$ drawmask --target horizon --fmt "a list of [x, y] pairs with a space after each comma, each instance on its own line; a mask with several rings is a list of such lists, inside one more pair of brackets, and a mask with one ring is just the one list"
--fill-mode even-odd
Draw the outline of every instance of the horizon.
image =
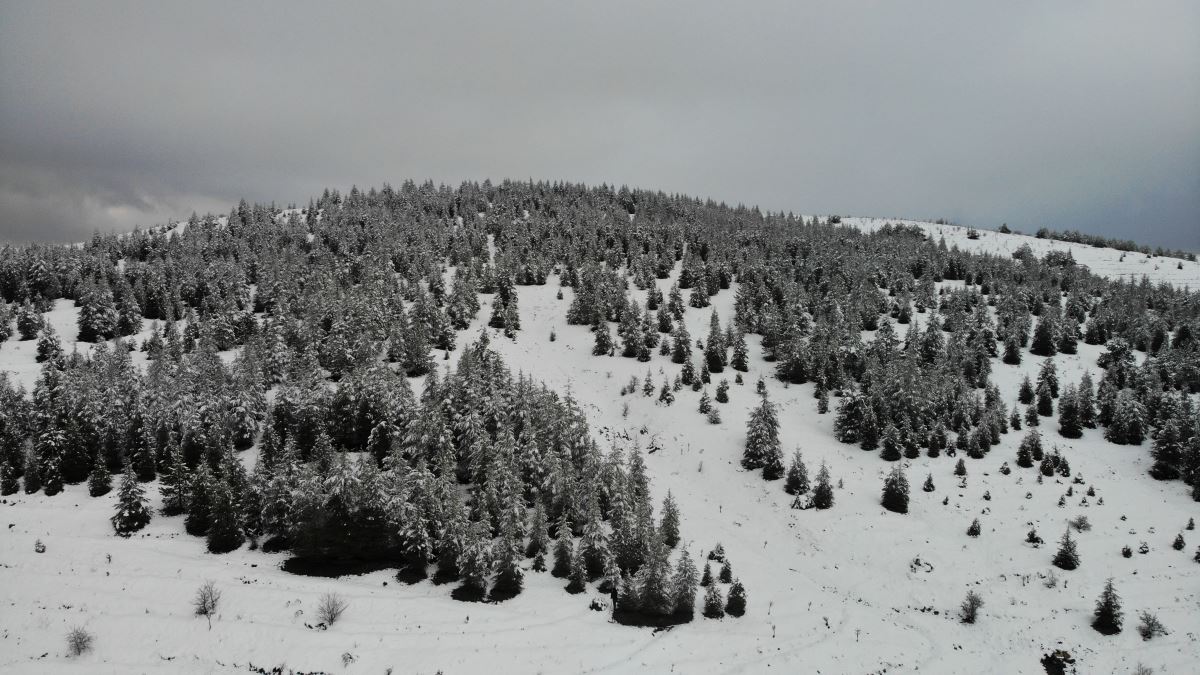
[[765, 210], [949, 221], [984, 229], [1071, 230], [1173, 249], [1200, 251], [1200, 4], [1165, 1], [1135, 6], [1110, 1], [1069, 8], [1022, 2], [993, 8], [930, 1], [901, 7], [854, 1], [830, 7], [767, 2], [751, 10], [708, 4], [568, 8], [526, 1], [493, 8], [359, 3], [350, 10], [313, 3], [177, 6], [124, 2], [74, 6], [8, 3], [0, 11], [0, 241], [68, 243], [98, 232], [128, 231], [248, 202], [298, 203], [327, 186], [379, 185], [383, 176], [421, 176], [453, 186], [468, 176], [534, 176], [593, 185], [605, 183], [756, 205]]

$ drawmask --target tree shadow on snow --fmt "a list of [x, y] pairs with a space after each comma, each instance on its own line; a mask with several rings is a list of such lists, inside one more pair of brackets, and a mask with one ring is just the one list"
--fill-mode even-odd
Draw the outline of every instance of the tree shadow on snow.
[[613, 611], [612, 618], [616, 623], [627, 626], [640, 627], [651, 627], [661, 630], [668, 630], [675, 626], [691, 622], [695, 614], [676, 614], [664, 616], [647, 614], [618, 609]]
[[394, 562], [382, 561], [331, 559], [292, 557], [283, 563], [282, 569], [287, 572], [302, 576], [333, 578], [345, 576], [357, 576], [395, 567]]

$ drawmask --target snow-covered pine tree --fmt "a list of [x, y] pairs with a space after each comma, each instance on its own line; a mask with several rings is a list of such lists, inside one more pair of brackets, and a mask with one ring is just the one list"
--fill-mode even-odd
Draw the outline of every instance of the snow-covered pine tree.
[[215, 482], [214, 476], [206, 463], [202, 463], [192, 476], [188, 487], [187, 514], [185, 520], [185, 528], [188, 533], [194, 536], [205, 536], [212, 522], [212, 511], [214, 498]]
[[[206, 532], [206, 543], [208, 551], [212, 553], [225, 553], [236, 549], [246, 540], [243, 534], [232, 482], [227, 469], [222, 471], [220, 476], [213, 479], [210, 494], [211, 503], [209, 527]], [[238, 462], [237, 458], [229, 461]]]
[[696, 563], [691, 561], [691, 554], [685, 548], [679, 555], [679, 560], [674, 571], [674, 576], [671, 581], [672, 590], [674, 594], [674, 613], [678, 616], [690, 616], [696, 612], [696, 595], [698, 588], [696, 574]]
[[807, 469], [804, 463], [801, 452], [798, 448], [794, 453], [787, 471], [784, 487], [786, 493], [792, 495], [797, 495], [807, 493], [810, 487]]
[[1112, 635], [1122, 632], [1123, 616], [1120, 599], [1115, 589], [1111, 576], [1106, 582], [1103, 591], [1096, 604], [1092, 626], [1096, 631], [1104, 635]]
[[130, 465], [126, 461], [118, 494], [116, 512], [110, 520], [117, 536], [128, 537], [144, 528], [150, 521], [151, 515], [143, 489]]
[[777, 414], [774, 406], [767, 397], [763, 396], [758, 407], [753, 410], [747, 424], [747, 437], [741, 465], [748, 470], [762, 468], [764, 476], [767, 480], [775, 480], [782, 476], [783, 470], [779, 436], [779, 424]]
[[1059, 547], [1052, 561], [1054, 565], [1064, 570], [1073, 570], [1077, 568], [1080, 562], [1076, 542], [1070, 538], [1070, 528], [1068, 527], [1061, 538], [1059, 543]]
[[903, 470], [903, 464], [897, 464], [885, 479], [882, 492], [881, 503], [887, 510], [902, 514], [908, 512], [909, 494], [909, 485]]
[[716, 584], [710, 584], [705, 591], [703, 615], [708, 618], [713, 619], [720, 619], [724, 617], [725, 613], [725, 603], [720, 591]]
[[110, 492], [112, 488], [110, 471], [108, 471], [107, 462], [102, 453], [97, 453], [96, 459], [93, 469], [88, 478], [88, 491], [90, 496], [95, 497], [102, 496]]
[[830, 473], [825, 463], [823, 462], [818, 472], [816, 482], [813, 491], [813, 496], [811, 504], [814, 508], [821, 510], [828, 509], [832, 507], [834, 503], [834, 496]]
[[731, 585], [725, 607], [725, 613], [734, 617], [740, 617], [745, 614], [747, 603], [746, 594], [744, 586], [740, 580], [735, 579]]
[[678, 543], [680, 539], [680, 534], [679, 511], [672, 494], [669, 490], [663, 501], [659, 531], [663, 542], [668, 548], [674, 548]]

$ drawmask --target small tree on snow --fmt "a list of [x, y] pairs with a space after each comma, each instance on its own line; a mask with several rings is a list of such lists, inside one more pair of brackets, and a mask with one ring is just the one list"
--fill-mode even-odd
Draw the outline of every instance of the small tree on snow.
[[760, 405], [752, 412], [747, 424], [747, 437], [742, 462], [743, 467], [749, 470], [763, 468], [764, 479], [773, 480], [782, 476], [783, 471], [779, 437], [779, 421], [774, 405], [763, 395]]
[[731, 616], [738, 617], [743, 616], [746, 610], [747, 601], [744, 587], [740, 580], [735, 580], [731, 586], [725, 608], [725, 613]]
[[983, 599], [973, 590], [969, 590], [964, 600], [960, 606], [960, 619], [962, 623], [971, 624], [976, 623], [979, 609], [984, 605]]
[[340, 595], [333, 593], [326, 593], [320, 600], [317, 611], [317, 615], [321, 622], [328, 626], [333, 626], [348, 607], [348, 603]]
[[715, 619], [723, 618], [725, 613], [724, 602], [719, 589], [715, 584], [711, 584], [707, 588], [704, 599], [704, 608], [703, 613], [705, 617]]
[[1094, 619], [1092, 626], [1095, 630], [1105, 635], [1112, 635], [1122, 632], [1122, 613], [1119, 596], [1115, 590], [1111, 576], [1107, 581], [1094, 611]]
[[82, 627], [76, 626], [69, 631], [67, 635], [67, 644], [69, 654], [74, 657], [79, 656], [91, 650], [94, 640], [94, 636]]
[[142, 529], [149, 523], [151, 516], [143, 490], [134, 473], [131, 466], [127, 460], [125, 466], [116, 507], [116, 513], [112, 516], [111, 521], [116, 534], [123, 537], [128, 537], [133, 533]]
[[88, 478], [88, 491], [90, 496], [95, 497], [103, 496], [111, 491], [111, 475], [108, 470], [107, 464], [102, 453], [98, 452], [93, 469]]
[[908, 512], [909, 494], [909, 485], [901, 465], [897, 465], [888, 475], [885, 479], [882, 492], [881, 503], [887, 510], [902, 514]]
[[822, 510], [831, 508], [834, 502], [834, 496], [830, 474], [827, 467], [823, 462], [818, 473], [815, 487], [813, 493], [812, 506], [817, 509]]
[[784, 487], [786, 493], [792, 495], [802, 494], [808, 492], [810, 486], [806, 467], [804, 463], [800, 450], [796, 450], [793, 456], [787, 472]]
[[211, 631], [211, 618], [217, 611], [221, 597], [221, 593], [216, 587], [214, 582], [210, 580], [205, 582], [197, 591], [193, 599], [193, 607], [195, 616], [204, 616], [208, 621], [209, 628]]
[[1166, 635], [1168, 632], [1163, 624], [1158, 619], [1156, 615], [1147, 611], [1142, 611], [1139, 615], [1140, 623], [1137, 630], [1145, 642], [1155, 637]]
[[678, 543], [680, 538], [679, 517], [678, 509], [672, 494], [669, 490], [663, 502], [661, 520], [659, 529], [664, 543], [669, 548], [674, 548]]
[[1060, 541], [1059, 548], [1053, 560], [1053, 564], [1061, 569], [1070, 571], [1076, 569], [1079, 565], [1080, 560], [1077, 551], [1076, 543], [1070, 537], [1070, 529], [1068, 528], [1064, 533]]
[[978, 537], [981, 532], [981, 525], [978, 519], [976, 518], [971, 523], [967, 530], [967, 535], [973, 537]]

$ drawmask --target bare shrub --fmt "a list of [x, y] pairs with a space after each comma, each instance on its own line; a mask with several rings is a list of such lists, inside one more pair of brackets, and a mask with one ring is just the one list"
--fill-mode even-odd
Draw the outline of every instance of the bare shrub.
[[1092, 527], [1089, 520], [1086, 515], [1081, 515], [1076, 518], [1069, 521], [1070, 527], [1081, 533], [1089, 531]]
[[963, 623], [972, 624], [976, 622], [978, 611], [984, 604], [982, 598], [974, 591], [970, 589], [961, 605], [960, 614], [960, 618]]
[[318, 606], [317, 615], [320, 620], [328, 626], [334, 625], [347, 608], [348, 604], [340, 595], [333, 593], [328, 593], [323, 595]]
[[211, 631], [211, 618], [217, 611], [221, 597], [221, 593], [216, 587], [214, 582], [210, 580], [205, 582], [197, 591], [193, 601], [193, 606], [195, 615], [205, 617], [208, 621], [209, 628]]
[[76, 626], [70, 630], [67, 636], [67, 640], [68, 650], [71, 656], [79, 656], [91, 650], [93, 645], [94, 636], [82, 627]]
[[1141, 622], [1138, 627], [1138, 631], [1143, 640], [1149, 640], [1158, 636], [1166, 635], [1167, 631], [1162, 623], [1158, 620], [1157, 616], [1147, 611], [1142, 611], [1139, 617]]

